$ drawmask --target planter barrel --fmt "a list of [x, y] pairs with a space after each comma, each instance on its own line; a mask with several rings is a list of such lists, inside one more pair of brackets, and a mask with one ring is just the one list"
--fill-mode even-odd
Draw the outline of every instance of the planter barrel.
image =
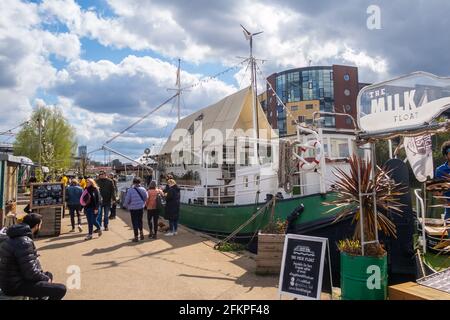
[[387, 300], [388, 279], [387, 254], [382, 257], [356, 256], [341, 252], [340, 258], [341, 272], [341, 284], [342, 300]]
[[262, 275], [279, 274], [281, 269], [281, 264], [284, 246], [285, 234], [270, 234], [258, 233], [258, 249], [256, 259], [256, 274]]

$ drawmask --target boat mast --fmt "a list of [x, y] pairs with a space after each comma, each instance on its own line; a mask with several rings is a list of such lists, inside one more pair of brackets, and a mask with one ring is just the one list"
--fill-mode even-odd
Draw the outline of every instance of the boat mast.
[[249, 39], [250, 52], [249, 63], [251, 67], [251, 78], [252, 100], [252, 112], [253, 120], [254, 140], [255, 138], [254, 145], [254, 152], [256, 163], [259, 163], [259, 131], [258, 114], [257, 101], [256, 66], [256, 60], [253, 55], [253, 37], [263, 32], [252, 33], [248, 31], [245, 27], [241, 25], [245, 36], [248, 41]]

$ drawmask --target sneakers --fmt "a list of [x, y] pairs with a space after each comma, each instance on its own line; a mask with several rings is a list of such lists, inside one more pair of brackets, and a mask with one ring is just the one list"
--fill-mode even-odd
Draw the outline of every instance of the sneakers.
[[73, 228], [68, 232], [72, 233], [75, 232], [75, 228]]
[[79, 232], [82, 232], [83, 230], [81, 226], [82, 225], [78, 225], [78, 228]]
[[175, 234], [171, 232], [168, 232], [164, 235], [167, 236], [172, 236]]
[[104, 231], [109, 231], [109, 229], [110, 228], [106, 227], [105, 226]]
[[144, 239], [144, 234], [140, 234], [140, 240], [144, 240], [145, 238]]
[[177, 231], [176, 230], [173, 234], [173, 235], [177, 235]]
[[102, 230], [99, 229], [97, 229], [92, 232], [94, 233], [100, 233], [98, 232]]
[[139, 241], [138, 237], [136, 237], [131, 241], [134, 242], [139, 242]]
[[100, 228], [98, 231], [98, 235], [99, 237], [102, 236], [102, 231]]
[[92, 235], [89, 235], [85, 237], [85, 240], [91, 240], [92, 239]]

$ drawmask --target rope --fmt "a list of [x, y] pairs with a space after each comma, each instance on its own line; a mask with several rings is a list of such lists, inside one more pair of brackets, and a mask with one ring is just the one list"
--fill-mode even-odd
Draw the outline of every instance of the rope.
[[146, 118], [161, 108], [173, 99], [179, 94], [177, 93], [176, 93], [168, 99], [145, 115], [117, 134], [107, 141], [106, 140], [105, 145], [108, 144], [120, 136], [127, 131], [141, 122]]
[[214, 247], [214, 249], [218, 249], [222, 244], [227, 243], [230, 239], [234, 238], [237, 234], [249, 224], [258, 216], [268, 207], [274, 203], [275, 196], [263, 206], [259, 209], [245, 222], [223, 240], [219, 241]]

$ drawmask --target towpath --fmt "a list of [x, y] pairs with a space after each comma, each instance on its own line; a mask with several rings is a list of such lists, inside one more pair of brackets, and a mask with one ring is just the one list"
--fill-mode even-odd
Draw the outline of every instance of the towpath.
[[[172, 300], [197, 299], [278, 299], [277, 289], [278, 277], [272, 276], [255, 276], [255, 262], [251, 253], [240, 254], [219, 252], [213, 249], [214, 243], [208, 237], [181, 226], [177, 236], [169, 237], [160, 234], [157, 240], [146, 239], [138, 243], [131, 243], [132, 232], [129, 212], [118, 209], [117, 219], [110, 221], [110, 231], [105, 232], [99, 239], [96, 234], [93, 240], [84, 241], [85, 233], [68, 233], [70, 221], [67, 214], [62, 223], [62, 233], [60, 237], [38, 239], [36, 243], [44, 269], [53, 272], [56, 282], [66, 282], [74, 270], [80, 269], [80, 288], [69, 289], [65, 299], [168, 299]], [[149, 235], [147, 226], [144, 234]], [[85, 231], [88, 225], [83, 224]]]

